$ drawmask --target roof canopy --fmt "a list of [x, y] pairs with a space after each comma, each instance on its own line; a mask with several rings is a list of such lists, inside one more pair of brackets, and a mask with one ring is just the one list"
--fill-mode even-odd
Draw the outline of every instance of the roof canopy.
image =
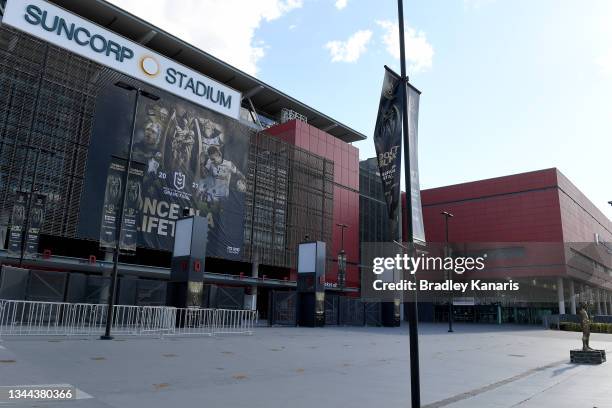
[[306, 116], [309, 124], [322, 130], [343, 141], [348, 143], [365, 140], [366, 136], [322, 113], [306, 105], [278, 90], [197, 48], [135, 16], [103, 0], [50, 0], [51, 2], [131, 40], [138, 42], [154, 51], [235, 89], [250, 97], [257, 111], [272, 118], [279, 118], [282, 108], [290, 109]]

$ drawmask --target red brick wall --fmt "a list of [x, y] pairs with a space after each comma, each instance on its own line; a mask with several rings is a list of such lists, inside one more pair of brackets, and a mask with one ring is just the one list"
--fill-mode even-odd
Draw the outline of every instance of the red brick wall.
[[569, 242], [593, 242], [595, 238], [595, 233], [599, 234], [601, 241], [608, 242], [612, 242], [612, 222], [575, 186], [558, 170], [557, 174], [559, 190], [559, 198], [561, 211], [564, 241]]
[[538, 171], [421, 191], [423, 207], [427, 242], [443, 242], [445, 238], [444, 233], [444, 217], [439, 214], [443, 211], [450, 211], [454, 216], [449, 222], [449, 240], [456, 242], [559, 242], [563, 240], [558, 190], [556, 186], [556, 168]]
[[[335, 225], [339, 223], [348, 225], [344, 233], [344, 248], [347, 254], [347, 286], [359, 286], [359, 274], [357, 266], [359, 261], [359, 152], [357, 148], [338, 139], [323, 131], [303, 122], [295, 120], [268, 129], [267, 133], [279, 137], [287, 142], [316, 154], [334, 162], [334, 196], [332, 248], [327, 248], [328, 253], [335, 259], [341, 248], [341, 228]], [[337, 278], [337, 264], [334, 262], [332, 271], [327, 271], [326, 281], [335, 282]]]

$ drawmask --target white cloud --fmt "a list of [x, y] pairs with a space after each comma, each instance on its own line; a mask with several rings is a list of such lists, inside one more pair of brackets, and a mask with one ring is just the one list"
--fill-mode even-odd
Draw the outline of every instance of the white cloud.
[[342, 10], [343, 9], [347, 6], [348, 2], [348, 0], [336, 0], [335, 5], [335, 6], [338, 10]]
[[496, 0], [464, 0], [464, 7], [467, 8], [475, 9], [479, 9], [484, 6], [486, 6], [494, 2]]
[[369, 30], [359, 30], [352, 35], [345, 41], [341, 41], [337, 40], [328, 42], [324, 47], [329, 50], [333, 62], [350, 62], [348, 63], [356, 62], [359, 58], [367, 49], [367, 45], [371, 39], [373, 33]]
[[[427, 40], [425, 33], [406, 25], [405, 28], [405, 48], [406, 60], [409, 64], [409, 69], [412, 73], [425, 71], [431, 68], [434, 52], [432, 45]], [[387, 20], [377, 21], [377, 24], [384, 29], [382, 40], [385, 45], [388, 52], [396, 59], [400, 59], [399, 34], [399, 28], [398, 24]]]
[[265, 54], [265, 46], [255, 42], [255, 32], [263, 22], [268, 22], [279, 18], [291, 11], [302, 6], [302, 0], [227, 0], [223, 1], [213, 0], [182, 0], [178, 6], [177, 1], [167, 0], [148, 0], [145, 7], [141, 0], [109, 0], [114, 4], [195, 46], [255, 76], [258, 70], [257, 63]]
[[595, 61], [599, 68], [602, 74], [609, 76], [612, 76], [612, 48], [611, 48], [607, 50], [607, 52], [599, 56]]

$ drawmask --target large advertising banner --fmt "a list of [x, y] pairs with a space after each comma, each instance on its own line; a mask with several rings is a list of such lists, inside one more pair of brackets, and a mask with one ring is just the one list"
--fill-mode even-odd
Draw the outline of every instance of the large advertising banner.
[[[157, 102], [142, 97], [135, 118], [135, 135], [132, 160], [144, 164], [138, 201], [140, 210], [137, 216], [138, 246], [171, 251], [173, 247], [176, 220], [186, 211], [209, 219], [208, 256], [241, 260], [244, 240], [244, 215], [249, 139], [255, 131], [235, 120], [167, 94], [155, 91], [161, 97]], [[105, 196], [117, 190], [116, 182], [104, 190], [99, 181], [106, 179], [111, 155], [127, 158], [127, 148], [131, 131], [133, 96], [118, 88], [109, 88], [98, 99], [85, 184], [81, 205], [81, 217], [79, 223], [79, 236], [97, 238], [101, 234], [99, 219], [95, 224], [86, 214], [101, 214], [106, 211]]]

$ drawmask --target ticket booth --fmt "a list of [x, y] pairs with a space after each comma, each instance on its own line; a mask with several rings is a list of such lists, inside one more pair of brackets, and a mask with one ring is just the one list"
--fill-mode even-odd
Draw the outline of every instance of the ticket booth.
[[180, 308], [187, 308], [191, 307], [198, 308], [202, 307], [203, 291], [203, 273], [204, 275], [208, 230], [208, 220], [200, 216], [189, 216], [177, 220], [175, 234], [175, 239], [171, 267], [171, 274], [168, 286], [168, 295], [169, 305]]
[[298, 271], [296, 312], [297, 326], [314, 327], [322, 327], [325, 323], [325, 277], [326, 255], [326, 246], [325, 242], [317, 241], [312, 242], [305, 242], [298, 245]]

